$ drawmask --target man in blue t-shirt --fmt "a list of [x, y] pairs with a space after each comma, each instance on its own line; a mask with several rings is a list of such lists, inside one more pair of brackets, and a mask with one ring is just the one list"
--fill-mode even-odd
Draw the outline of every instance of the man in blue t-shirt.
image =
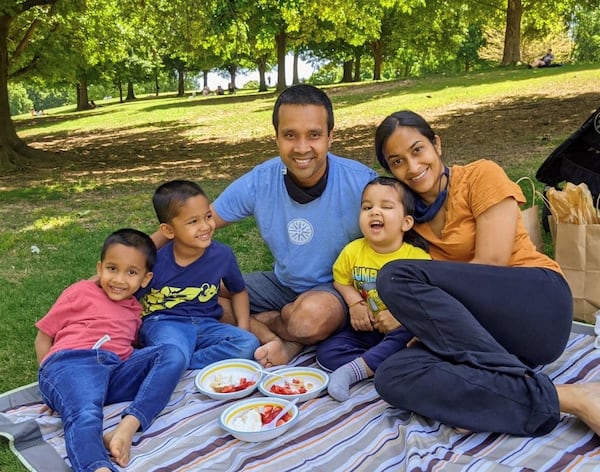
[[[358, 221], [361, 194], [365, 185], [377, 175], [373, 170], [356, 161], [342, 158], [329, 153], [334, 122], [332, 105], [327, 95], [317, 87], [301, 84], [286, 89], [277, 99], [273, 113], [273, 123], [280, 156], [264, 162], [230, 184], [211, 206], [217, 229], [253, 215], [261, 235], [275, 259], [273, 271], [245, 274], [244, 278], [250, 299], [251, 318], [250, 327], [262, 344], [255, 352], [255, 358], [264, 366], [286, 364], [307, 345], [312, 345], [326, 338], [345, 324], [347, 307], [339, 294], [333, 287], [332, 266], [339, 253], [348, 242], [360, 236]], [[230, 321], [227, 301], [222, 299], [225, 321]]]

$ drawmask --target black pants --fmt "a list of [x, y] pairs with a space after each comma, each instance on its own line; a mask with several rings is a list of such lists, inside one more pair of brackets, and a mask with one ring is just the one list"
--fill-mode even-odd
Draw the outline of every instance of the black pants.
[[552, 430], [559, 420], [558, 398], [555, 387], [547, 376], [534, 371], [533, 367], [555, 361], [564, 350], [569, 336], [573, 313], [571, 292], [564, 278], [554, 271], [536, 268], [505, 267], [437, 261], [403, 261], [388, 262], [379, 272], [377, 280], [378, 293], [392, 314], [422, 342], [418, 346], [395, 353], [381, 364], [375, 375], [375, 387], [383, 399], [392, 405], [452, 425], [476, 431], [499, 432], [527, 436], [543, 435]]

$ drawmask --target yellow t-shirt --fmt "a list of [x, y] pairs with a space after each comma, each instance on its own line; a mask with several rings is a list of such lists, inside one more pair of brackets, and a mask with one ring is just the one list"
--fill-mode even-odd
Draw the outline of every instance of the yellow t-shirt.
[[399, 259], [431, 259], [430, 255], [425, 251], [408, 243], [403, 243], [399, 249], [391, 253], [379, 253], [373, 250], [365, 238], [359, 238], [346, 245], [336, 260], [333, 266], [333, 276], [335, 281], [343, 285], [353, 285], [367, 303], [374, 314], [386, 308], [376, 292], [376, 282], [378, 271], [388, 262]]
[[[434, 260], [442, 260], [468, 262], [474, 257], [476, 228], [476, 220], [485, 211], [507, 198], [514, 198], [519, 205], [527, 202], [519, 186], [510, 180], [502, 168], [493, 161], [479, 160], [463, 166], [455, 165], [450, 169], [450, 180], [445, 212], [445, 222], [439, 238], [431, 229], [428, 223], [415, 224], [415, 230], [430, 243], [430, 254]], [[537, 251], [526, 230], [519, 214], [515, 239], [509, 265], [511, 266], [547, 268], [561, 273], [559, 265], [549, 257]]]

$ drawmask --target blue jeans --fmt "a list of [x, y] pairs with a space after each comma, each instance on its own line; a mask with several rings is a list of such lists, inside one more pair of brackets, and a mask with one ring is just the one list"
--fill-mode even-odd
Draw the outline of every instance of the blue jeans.
[[506, 433], [523, 436], [545, 435], [555, 427], [559, 419], [558, 395], [550, 378], [532, 367], [552, 362], [563, 352], [569, 337], [573, 317], [572, 295], [563, 275], [548, 269], [521, 267], [505, 267], [456, 262], [403, 260], [388, 263], [378, 272], [377, 289], [382, 300], [394, 316], [421, 341], [420, 345], [397, 352], [384, 361], [375, 373], [375, 388], [383, 399], [393, 405], [451, 425], [475, 431]]
[[175, 315], [158, 314], [144, 319], [139, 334], [139, 339], [144, 346], [152, 346], [168, 344], [177, 346], [185, 360], [185, 369], [200, 369], [212, 363], [229, 358], [237, 358], [254, 359], [254, 352], [260, 345], [256, 336], [247, 331], [209, 317], [186, 317]]
[[134, 415], [140, 422], [142, 430], [146, 429], [166, 405], [180, 378], [181, 357], [178, 351], [170, 346], [146, 348], [135, 350], [128, 360], [123, 361], [113, 352], [102, 350], [68, 350], [57, 352], [43, 362], [38, 373], [39, 387], [44, 403], [60, 414], [63, 424], [67, 453], [74, 471], [88, 472], [104, 466], [117, 472], [103, 443], [103, 405], [131, 401], [121, 415]]

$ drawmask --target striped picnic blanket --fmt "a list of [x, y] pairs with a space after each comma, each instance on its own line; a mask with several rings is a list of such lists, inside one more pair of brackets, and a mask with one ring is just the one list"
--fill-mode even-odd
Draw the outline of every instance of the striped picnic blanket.
[[[235, 439], [218, 426], [218, 416], [231, 402], [216, 401], [199, 394], [194, 385], [195, 371], [189, 371], [179, 384], [168, 406], [147, 431], [134, 438], [131, 462], [126, 471], [299, 471], [468, 471], [583, 471], [600, 470], [600, 440], [580, 420], [564, 414], [553, 433], [539, 438], [522, 438], [499, 434], [461, 434], [453, 428], [408, 412], [392, 408], [378, 397], [371, 382], [362, 382], [353, 387], [349, 401], [340, 404], [325, 395], [299, 405], [301, 420], [283, 435], [271, 441], [260, 443], [246, 443]], [[14, 451], [31, 470], [54, 472], [68, 469], [60, 417], [39, 414], [40, 405], [36, 403], [36, 383], [0, 396], [0, 434], [12, 438]], [[594, 348], [592, 336], [573, 333], [564, 353], [559, 360], [542, 368], [557, 383], [600, 381], [600, 351]], [[105, 431], [117, 425], [124, 403], [105, 407]], [[315, 366], [315, 351], [309, 348], [293, 361], [294, 365]]]

